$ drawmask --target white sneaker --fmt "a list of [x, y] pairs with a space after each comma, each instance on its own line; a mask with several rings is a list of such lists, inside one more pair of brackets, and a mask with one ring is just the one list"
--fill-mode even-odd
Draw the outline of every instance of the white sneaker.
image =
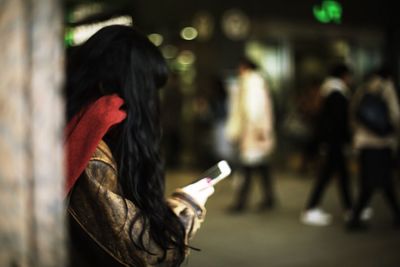
[[371, 219], [373, 215], [373, 209], [370, 207], [366, 207], [366, 209], [365, 207], [361, 213], [361, 220], [363, 221], [367, 221]]
[[300, 219], [303, 224], [314, 226], [326, 226], [330, 224], [332, 220], [332, 216], [329, 214], [320, 209], [316, 208], [315, 209], [311, 209], [306, 211], [302, 213]]

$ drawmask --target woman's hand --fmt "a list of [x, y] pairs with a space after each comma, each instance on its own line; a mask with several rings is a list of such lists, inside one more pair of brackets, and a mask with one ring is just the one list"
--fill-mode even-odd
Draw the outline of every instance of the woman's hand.
[[204, 178], [199, 181], [182, 188], [183, 192], [184, 192], [192, 197], [199, 205], [204, 206], [209, 196], [211, 196], [214, 192], [214, 188], [211, 183], [211, 179], [209, 178]]

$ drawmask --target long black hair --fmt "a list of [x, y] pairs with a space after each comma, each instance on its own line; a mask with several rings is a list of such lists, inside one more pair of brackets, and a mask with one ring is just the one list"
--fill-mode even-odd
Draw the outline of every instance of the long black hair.
[[[164, 261], [168, 249], [173, 249], [178, 251], [174, 265], [178, 265], [183, 261], [185, 249], [184, 237], [185, 231], [178, 218], [168, 206], [164, 197], [164, 175], [159, 152], [160, 137], [159, 108], [158, 89], [164, 85], [167, 79], [168, 71], [166, 63], [158, 49], [143, 35], [132, 27], [127, 26], [113, 25], [101, 29], [82, 45], [73, 51], [69, 62], [66, 88], [67, 100], [67, 117], [70, 119], [89, 104], [103, 95], [117, 93], [125, 102], [124, 107], [128, 117], [110, 133], [106, 142], [109, 144], [118, 166], [118, 178], [122, 188], [124, 196], [135, 204], [140, 211], [139, 217], [143, 225], [139, 240], [134, 241], [132, 230], [131, 238], [136, 248], [152, 253], [144, 244], [145, 231], [149, 230], [149, 236], [164, 252], [159, 261]], [[130, 225], [131, 229], [139, 218]]]

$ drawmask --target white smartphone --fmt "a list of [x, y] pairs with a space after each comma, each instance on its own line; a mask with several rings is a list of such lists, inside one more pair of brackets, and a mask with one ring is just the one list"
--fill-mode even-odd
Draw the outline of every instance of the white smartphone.
[[214, 186], [216, 184], [225, 178], [231, 173], [231, 169], [228, 163], [224, 160], [222, 160], [212, 167], [206, 171], [202, 174], [201, 173], [200, 179], [206, 178], [210, 178], [212, 179], [210, 183]]

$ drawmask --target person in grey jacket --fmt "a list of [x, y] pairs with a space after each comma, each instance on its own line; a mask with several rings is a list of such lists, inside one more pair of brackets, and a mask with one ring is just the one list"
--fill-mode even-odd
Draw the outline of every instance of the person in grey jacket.
[[[400, 112], [399, 105], [394, 86], [388, 74], [383, 71], [375, 73], [368, 78], [364, 85], [357, 90], [352, 105], [354, 136], [354, 146], [358, 153], [360, 170], [359, 191], [360, 192], [347, 226], [351, 230], [365, 228], [365, 226], [360, 218], [362, 212], [368, 205], [377, 188], [382, 188], [386, 200], [393, 214], [395, 225], [400, 226], [400, 208], [393, 182], [393, 170], [394, 154], [398, 144], [397, 137], [400, 121]], [[363, 96], [368, 93], [380, 95], [382, 100], [386, 103], [388, 116], [393, 130], [385, 134], [381, 134], [376, 132], [357, 118], [356, 113]]]

